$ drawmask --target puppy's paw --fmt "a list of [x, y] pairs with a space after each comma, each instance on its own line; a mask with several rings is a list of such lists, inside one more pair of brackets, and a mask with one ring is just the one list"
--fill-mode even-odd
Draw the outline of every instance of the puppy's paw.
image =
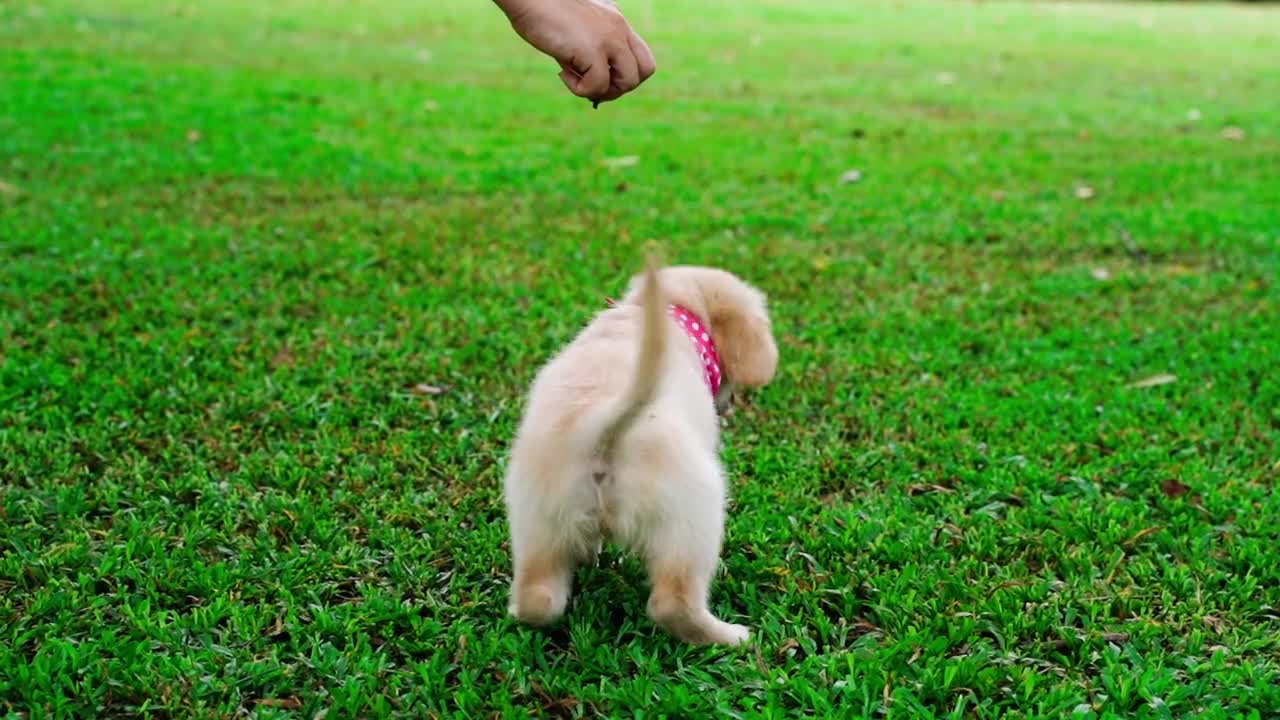
[[543, 584], [538, 584], [519, 588], [514, 594], [508, 606], [509, 614], [523, 623], [536, 626], [546, 625], [558, 619], [564, 612], [567, 602], [565, 594]]
[[714, 620], [703, 628], [700, 638], [695, 642], [733, 647], [746, 643], [750, 637], [750, 631], [748, 627], [741, 625], [728, 623], [718, 620]]
[[750, 631], [748, 627], [736, 624], [723, 623], [722, 633], [717, 642], [728, 646], [738, 646], [746, 643], [750, 638]]

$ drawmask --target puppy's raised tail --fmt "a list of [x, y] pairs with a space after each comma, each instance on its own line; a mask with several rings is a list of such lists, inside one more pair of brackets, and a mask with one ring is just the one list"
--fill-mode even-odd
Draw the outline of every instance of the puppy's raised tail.
[[599, 456], [607, 465], [611, 460], [618, 442], [656, 395], [661, 374], [667, 336], [664, 325], [665, 311], [656, 258], [652, 252], [647, 258], [642, 287], [639, 296], [642, 313], [642, 327], [635, 371], [626, 394], [615, 412], [604, 423], [598, 447]]

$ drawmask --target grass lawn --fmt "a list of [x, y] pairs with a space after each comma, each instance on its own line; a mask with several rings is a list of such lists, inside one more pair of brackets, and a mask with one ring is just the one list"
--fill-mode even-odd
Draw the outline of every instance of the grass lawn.
[[[1280, 11], [1236, 6], [809, 0], [633, 0], [625, 8], [657, 53], [660, 71], [637, 95], [596, 110], [564, 93], [551, 62], [522, 45], [487, 1], [400, 0], [162, 3], [151, 0], [0, 2], [0, 716], [549, 717], [1278, 717], [1280, 701]], [[509, 563], [500, 487], [506, 449], [535, 369], [620, 290], [653, 238], [673, 261], [722, 265], [770, 293], [783, 361], [776, 383], [740, 401], [724, 438], [734, 500], [712, 606], [727, 620], [753, 626], [754, 642], [740, 651], [684, 647], [646, 619], [643, 568], [615, 549], [579, 574], [575, 604], [557, 627], [531, 631], [505, 618]]]

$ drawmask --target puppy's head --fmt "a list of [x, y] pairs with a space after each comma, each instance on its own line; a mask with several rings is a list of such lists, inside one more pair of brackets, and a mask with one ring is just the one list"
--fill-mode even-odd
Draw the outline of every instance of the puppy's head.
[[[721, 358], [726, 379], [737, 386], [758, 387], [766, 384], [774, 377], [778, 362], [778, 349], [774, 340], [765, 294], [729, 272], [714, 268], [691, 266], [674, 266], [662, 269], [658, 274], [662, 297], [668, 302], [683, 306], [706, 320]], [[643, 279], [635, 278], [624, 301], [639, 302]]]

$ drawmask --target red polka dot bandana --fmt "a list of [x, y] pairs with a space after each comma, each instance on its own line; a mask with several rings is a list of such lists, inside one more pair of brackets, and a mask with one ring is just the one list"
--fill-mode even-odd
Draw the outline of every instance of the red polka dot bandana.
[[[723, 375], [720, 358], [708, 327], [698, 316], [686, 308], [675, 305], [668, 305], [668, 313], [681, 327], [693, 343], [698, 353], [702, 368], [704, 379], [714, 399], [718, 394], [722, 383]], [[607, 298], [608, 306], [614, 306], [618, 303], [611, 298]]]
[[667, 311], [682, 328], [693, 343], [698, 352], [702, 367], [704, 379], [710, 390], [713, 397], [717, 396], [722, 382], [722, 370], [719, 356], [714, 342], [711, 337], [709, 329], [704, 322], [688, 309], [672, 304]]

